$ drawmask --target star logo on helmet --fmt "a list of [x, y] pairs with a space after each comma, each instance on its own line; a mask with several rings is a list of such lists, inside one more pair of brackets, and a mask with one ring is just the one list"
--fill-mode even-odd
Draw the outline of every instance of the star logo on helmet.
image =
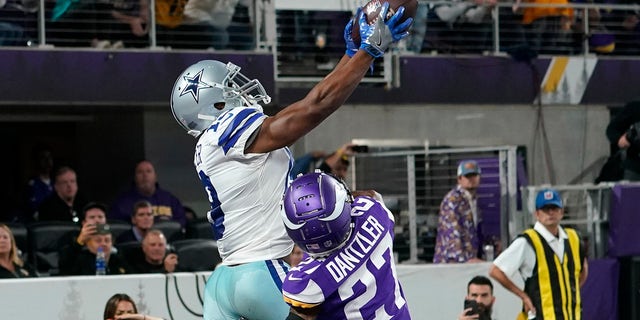
[[196, 74], [192, 77], [185, 75], [183, 78], [187, 83], [180, 94], [180, 97], [189, 93], [190, 93], [196, 102], [197, 104], [199, 101], [199, 90], [209, 88], [213, 88], [213, 86], [201, 81], [201, 79], [204, 69], [202, 69]]

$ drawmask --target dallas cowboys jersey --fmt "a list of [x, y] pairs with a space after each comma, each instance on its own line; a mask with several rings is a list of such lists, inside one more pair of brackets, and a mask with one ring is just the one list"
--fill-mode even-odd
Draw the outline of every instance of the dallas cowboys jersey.
[[229, 265], [280, 258], [290, 254], [294, 244], [289, 238], [279, 215], [280, 202], [288, 182], [288, 173], [292, 167], [293, 159], [288, 148], [283, 148], [267, 153], [257, 153], [245, 154], [244, 150], [248, 142], [267, 116], [259, 108], [245, 107], [238, 107], [221, 114], [200, 138], [197, 144], [194, 161], [197, 172], [207, 193], [212, 209], [207, 215], [212, 227], [224, 265]]
[[354, 202], [351, 213], [354, 220], [354, 228], [347, 242], [342, 248], [325, 259], [307, 258], [296, 267], [289, 270], [282, 287], [285, 301], [291, 305], [306, 308], [310, 308], [321, 304], [318, 319], [410, 319], [409, 310], [397, 277], [392, 249], [394, 235], [393, 231], [394, 223], [393, 216], [383, 204], [368, 197], [357, 197]]

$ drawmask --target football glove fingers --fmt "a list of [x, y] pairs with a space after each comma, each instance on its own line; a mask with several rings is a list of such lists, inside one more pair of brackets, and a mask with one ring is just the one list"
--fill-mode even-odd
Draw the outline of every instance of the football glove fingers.
[[404, 14], [405, 9], [403, 6], [399, 6], [398, 11], [385, 23], [389, 26], [393, 39], [393, 41], [396, 42], [408, 36], [409, 34], [409, 30], [413, 22], [413, 18], [409, 17], [403, 23], [398, 23]]
[[356, 12], [353, 18], [349, 20], [349, 21], [345, 27], [344, 32], [344, 37], [346, 48], [345, 54], [349, 56], [350, 58], [354, 56], [358, 50], [358, 48], [355, 43], [352, 36], [353, 29], [354, 23], [358, 23], [357, 20], [361, 13], [362, 13], [362, 9], [359, 7]]
[[375, 58], [381, 57], [391, 44], [407, 36], [408, 34], [408, 27], [411, 24], [412, 20], [407, 23], [398, 23], [404, 12], [404, 8], [400, 7], [398, 11], [386, 22], [385, 19], [389, 10], [389, 5], [386, 1], [382, 6], [377, 18], [373, 24], [368, 23], [365, 15], [361, 14], [359, 18], [361, 41], [360, 49], [364, 50]]

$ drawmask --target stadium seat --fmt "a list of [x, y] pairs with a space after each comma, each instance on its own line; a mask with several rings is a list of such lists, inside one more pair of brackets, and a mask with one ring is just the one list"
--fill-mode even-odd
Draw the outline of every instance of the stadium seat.
[[192, 221], [187, 224], [186, 233], [186, 239], [206, 239], [210, 240], [214, 239], [213, 234], [212, 228], [207, 218], [199, 218], [193, 221]]
[[154, 222], [153, 229], [157, 229], [162, 231], [168, 243], [175, 241], [184, 239], [184, 235], [181, 224], [179, 222], [171, 220], [163, 220]]
[[80, 226], [71, 222], [53, 221], [48, 222], [37, 222], [27, 226], [28, 233], [29, 255], [29, 260], [38, 274], [58, 275], [58, 267], [59, 249], [64, 245], [63, 241], [71, 241], [73, 233], [79, 233]]
[[131, 229], [132, 228], [131, 224], [128, 223], [124, 221], [118, 220], [112, 220], [108, 221], [112, 235], [112, 239], [115, 241], [121, 234]]
[[136, 241], [130, 241], [132, 242], [127, 242], [115, 245], [118, 251], [118, 255], [123, 258], [128, 262], [135, 261], [143, 255], [142, 250], [141, 243]]
[[17, 247], [21, 252], [21, 258], [28, 259], [28, 232], [27, 228], [24, 224], [17, 222], [13, 222], [9, 223], [5, 223], [11, 230], [16, 242]]
[[203, 239], [186, 239], [173, 242], [171, 245], [178, 256], [179, 262], [179, 267], [181, 271], [195, 272], [198, 271], [212, 271], [222, 260], [218, 252], [216, 241]]

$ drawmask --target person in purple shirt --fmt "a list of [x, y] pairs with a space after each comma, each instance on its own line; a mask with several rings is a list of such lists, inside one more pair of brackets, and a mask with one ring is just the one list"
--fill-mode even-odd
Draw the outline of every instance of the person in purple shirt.
[[179, 199], [169, 192], [159, 187], [156, 172], [152, 163], [147, 160], [142, 160], [136, 165], [135, 172], [134, 184], [132, 188], [119, 195], [112, 205], [109, 214], [107, 218], [131, 222], [131, 211], [135, 203], [141, 200], [149, 201], [152, 204], [155, 221], [162, 220], [171, 220], [178, 221], [184, 228], [186, 224], [186, 220], [184, 208]]
[[409, 309], [397, 276], [393, 251], [394, 227], [394, 217], [384, 204], [380, 195], [375, 190], [354, 192], [355, 199], [344, 183], [330, 175], [317, 171], [297, 178], [285, 192], [281, 214], [289, 236], [306, 253], [306, 257], [295, 267], [290, 269], [282, 285], [284, 299], [290, 306], [290, 313], [287, 319], [410, 319]]
[[477, 190], [480, 184], [481, 169], [475, 160], [464, 160], [459, 163], [457, 171], [457, 186], [446, 194], [440, 206], [435, 250], [433, 263], [453, 263], [482, 262], [479, 258], [480, 235], [478, 231], [479, 215], [477, 207]]

